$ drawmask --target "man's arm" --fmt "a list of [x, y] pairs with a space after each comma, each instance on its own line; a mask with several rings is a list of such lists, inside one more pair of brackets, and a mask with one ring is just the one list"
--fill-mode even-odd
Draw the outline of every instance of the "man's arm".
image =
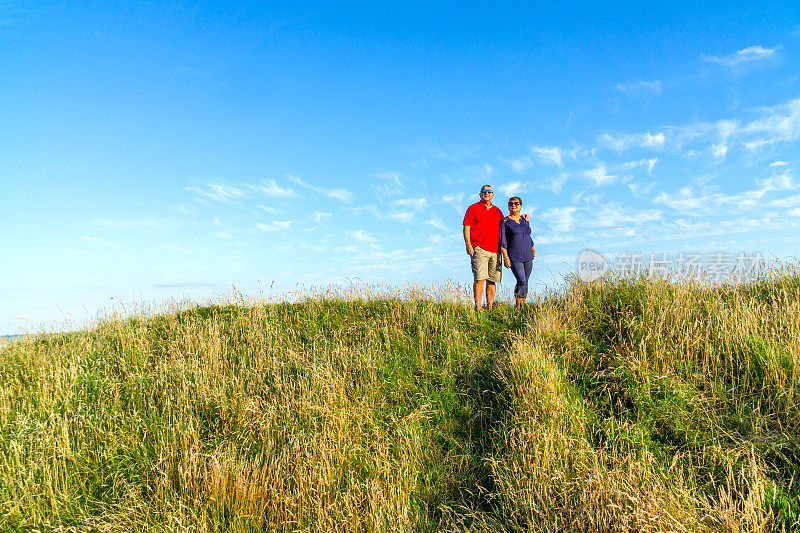
[[471, 257], [474, 253], [474, 250], [471, 244], [471, 227], [467, 225], [463, 225], [463, 234], [465, 242], [466, 250], [467, 254]]

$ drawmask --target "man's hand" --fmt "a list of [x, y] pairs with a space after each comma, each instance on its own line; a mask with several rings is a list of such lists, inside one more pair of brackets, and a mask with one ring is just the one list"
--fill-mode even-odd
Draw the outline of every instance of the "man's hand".
[[511, 267], [511, 262], [509, 257], [505, 257], [504, 259], [504, 263], [505, 267], [510, 269]]
[[463, 229], [463, 235], [467, 254], [472, 257], [474, 253], [474, 249], [471, 243], [471, 227], [464, 224]]

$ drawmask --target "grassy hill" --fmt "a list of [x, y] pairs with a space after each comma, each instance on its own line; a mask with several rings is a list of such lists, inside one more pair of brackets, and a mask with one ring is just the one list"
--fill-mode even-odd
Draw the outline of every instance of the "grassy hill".
[[104, 320], [94, 330], [22, 340], [0, 351], [0, 528], [141, 531], [352, 531], [526, 530], [537, 531], [789, 531], [800, 529], [800, 275], [789, 273], [737, 287], [715, 288], [641, 280], [592, 285], [570, 284], [517, 314], [506, 306], [477, 315], [459, 302], [425, 300], [419, 293], [399, 298], [311, 298], [302, 303], [257, 305], [244, 302], [169, 311], [159, 315]]

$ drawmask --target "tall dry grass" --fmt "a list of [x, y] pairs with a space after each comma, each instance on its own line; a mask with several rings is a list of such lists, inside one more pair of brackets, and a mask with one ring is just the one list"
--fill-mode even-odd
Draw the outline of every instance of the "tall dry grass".
[[255, 303], [235, 294], [232, 302], [108, 317], [91, 330], [28, 338], [0, 351], [0, 522], [3, 529], [146, 531], [421, 531], [447, 530], [614, 531], [789, 531], [800, 527], [799, 331], [800, 275], [785, 271], [751, 284], [723, 288], [639, 279], [586, 285], [574, 282], [541, 298], [522, 315], [506, 307], [478, 315], [468, 309], [469, 294], [459, 287], [416, 287], [403, 292], [322, 289], [295, 303]]
[[538, 307], [527, 330], [514, 341], [507, 374], [514, 401], [493, 467], [506, 512], [514, 525], [541, 531], [794, 531], [800, 529], [800, 331], [800, 279], [795, 272], [784, 272], [750, 285], [720, 287], [641, 280], [570, 286], [565, 297]]

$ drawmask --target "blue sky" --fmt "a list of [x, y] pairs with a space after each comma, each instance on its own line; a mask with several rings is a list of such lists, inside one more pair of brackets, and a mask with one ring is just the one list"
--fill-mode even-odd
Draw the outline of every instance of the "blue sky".
[[671, 3], [662, 7], [620, 3], [550, 4], [399, 3], [395, 5], [263, 3], [94, 3], [0, 2], [0, 206], [3, 258], [0, 262], [0, 335], [78, 324], [121, 302], [157, 302], [176, 297], [206, 298], [229, 292], [232, 284], [248, 295], [354, 280], [382, 284], [471, 282], [461, 234], [462, 216], [484, 182], [494, 185], [501, 208], [510, 194], [520, 195], [533, 219], [538, 254], [533, 277], [537, 291], [560, 280], [585, 246], [610, 255], [623, 252], [761, 252], [765, 257], [796, 258], [800, 235], [800, 4], [788, 2]]

